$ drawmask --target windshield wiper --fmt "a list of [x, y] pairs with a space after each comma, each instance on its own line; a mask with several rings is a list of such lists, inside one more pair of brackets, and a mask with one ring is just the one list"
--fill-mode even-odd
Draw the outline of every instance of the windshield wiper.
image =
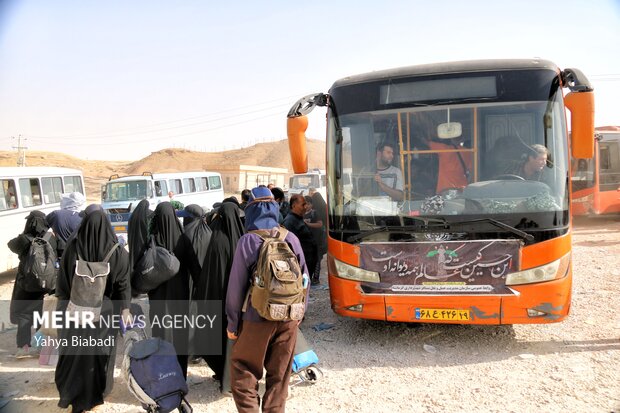
[[[406, 232], [418, 227], [410, 225], [394, 226], [384, 225], [373, 229], [348, 237], [346, 241], [350, 243], [364, 238], [371, 235], [383, 232]], [[406, 217], [406, 219], [410, 219], [416, 221], [422, 222], [424, 224], [423, 229], [429, 229], [429, 222], [438, 223], [444, 225], [444, 227], [447, 227], [448, 223], [445, 219], [441, 218], [426, 218], [413, 216], [411, 217]]]
[[449, 223], [453, 225], [466, 224], [473, 224], [481, 222], [486, 222], [494, 225], [498, 227], [506, 230], [514, 234], [519, 236], [530, 243], [534, 241], [534, 236], [516, 228], [505, 223], [491, 218], [481, 218], [479, 219], [465, 220], [461, 221], [451, 222]]

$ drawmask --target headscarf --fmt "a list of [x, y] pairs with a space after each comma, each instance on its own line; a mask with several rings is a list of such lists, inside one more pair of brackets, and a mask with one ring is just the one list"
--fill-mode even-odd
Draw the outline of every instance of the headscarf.
[[219, 208], [210, 225], [212, 232], [212, 242], [213, 242], [216, 232], [223, 234], [229, 239], [230, 250], [234, 253], [238, 239], [243, 235], [244, 231], [242, 222], [240, 218], [240, 210], [234, 203], [224, 202]]
[[149, 208], [149, 203], [147, 199], [141, 200], [133, 211], [128, 221], [128, 241], [130, 261], [131, 265], [134, 266], [140, 257], [140, 255], [148, 238], [148, 225], [153, 213]]
[[86, 202], [86, 200], [83, 194], [79, 192], [71, 192], [73, 193], [63, 194], [62, 193], [60, 205], [61, 209], [64, 209], [74, 211], [78, 211], [81, 206]]
[[182, 214], [183, 218], [183, 227], [185, 228], [191, 223], [199, 219], [204, 215], [204, 211], [199, 205], [195, 204], [191, 204], [184, 207], [184, 214]]
[[156, 244], [169, 250], [170, 251], [174, 251], [182, 232], [181, 224], [176, 216], [175, 211], [170, 202], [161, 202], [156, 208], [151, 221], [151, 230], [150, 232], [155, 239]]
[[324, 227], [327, 227], [327, 206], [325, 201], [322, 196], [320, 192], [315, 192], [312, 196], [312, 203], [313, 207], [317, 214], [317, 218], [322, 221]]
[[80, 212], [80, 216], [84, 217], [85, 216], [92, 213], [92, 212], [97, 211], [105, 212], [104, 208], [99, 204], [89, 204], [84, 210]]
[[[26, 224], [23, 232], [16, 237], [10, 240], [7, 244], [10, 250], [19, 256], [20, 260], [20, 267], [22, 258], [27, 255], [31, 245], [32, 240], [36, 237], [44, 235], [49, 228], [44, 213], [40, 211], [36, 210], [31, 212], [26, 218]], [[56, 245], [54, 240], [54, 249]]]
[[77, 246], [76, 247], [81, 259], [88, 261], [95, 262], [102, 261], [115, 243], [119, 242], [118, 241], [105, 212], [97, 210], [86, 215], [83, 219], [77, 232], [76, 239]]
[[278, 222], [279, 214], [279, 205], [274, 199], [270, 190], [265, 187], [259, 187], [252, 189], [252, 197], [245, 209], [245, 227], [246, 231], [249, 231], [261, 229], [270, 229], [279, 226]]
[[45, 233], [49, 228], [49, 226], [46, 220], [46, 215], [40, 211], [36, 210], [31, 212], [26, 218], [26, 223], [24, 229], [23, 234], [28, 235], [35, 237]]

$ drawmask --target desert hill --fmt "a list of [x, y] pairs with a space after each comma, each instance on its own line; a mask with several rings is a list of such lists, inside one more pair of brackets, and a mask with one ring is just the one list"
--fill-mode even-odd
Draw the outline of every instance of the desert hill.
[[[250, 165], [285, 168], [292, 172], [292, 166], [289, 153], [287, 140], [261, 143], [245, 148], [220, 152], [198, 152], [181, 149], [163, 149], [137, 161], [114, 161], [84, 160], [61, 153], [53, 152], [28, 151], [26, 155], [26, 162], [28, 166], [59, 166], [73, 168], [82, 170], [85, 181], [88, 202], [100, 202], [100, 186], [107, 181], [110, 175], [115, 174], [124, 175], [139, 174], [144, 171], [155, 172], [171, 172], [193, 170], [211, 170], [218, 171], [218, 168], [230, 168], [239, 165]], [[320, 140], [308, 139], [308, 155], [310, 168], [324, 168], [325, 162], [325, 142]], [[17, 158], [17, 153], [12, 151], [0, 151], [0, 166], [16, 166]]]

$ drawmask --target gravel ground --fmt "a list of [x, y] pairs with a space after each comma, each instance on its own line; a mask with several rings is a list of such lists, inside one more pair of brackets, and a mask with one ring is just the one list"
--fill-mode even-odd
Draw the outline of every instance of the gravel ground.
[[[577, 220], [574, 231], [573, 296], [571, 315], [562, 323], [546, 325], [478, 326], [388, 323], [345, 318], [335, 315], [329, 307], [329, 292], [325, 289], [312, 289], [308, 316], [302, 326], [303, 332], [319, 356], [324, 377], [313, 386], [293, 386], [287, 406], [288, 412], [458, 412], [463, 411], [494, 412], [620, 412], [620, 300], [616, 294], [620, 293], [620, 219], [597, 219]], [[11, 355], [14, 351], [15, 329], [8, 329], [0, 334], [0, 395], [10, 402], [0, 412], [63, 412], [56, 405], [58, 400], [51, 367], [40, 367], [34, 359], [17, 361]], [[231, 398], [220, 395], [206, 365], [192, 365], [189, 371], [190, 390], [189, 399], [196, 412], [235, 412], [234, 404]], [[98, 412], [143, 412], [128, 390], [117, 368], [114, 390]], [[0, 289], [0, 299], [9, 299], [12, 286], [10, 278], [6, 275]], [[321, 323], [334, 326], [318, 332], [313, 327]]]

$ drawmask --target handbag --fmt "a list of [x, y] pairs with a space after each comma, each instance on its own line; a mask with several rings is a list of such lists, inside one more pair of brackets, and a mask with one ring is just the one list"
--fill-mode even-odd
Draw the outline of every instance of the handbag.
[[180, 267], [180, 263], [178, 259], [174, 254], [163, 247], [156, 245], [155, 240], [152, 236], [148, 245], [143, 254], [135, 265], [132, 277], [132, 288], [141, 293], [148, 293], [174, 277], [179, 271]]

